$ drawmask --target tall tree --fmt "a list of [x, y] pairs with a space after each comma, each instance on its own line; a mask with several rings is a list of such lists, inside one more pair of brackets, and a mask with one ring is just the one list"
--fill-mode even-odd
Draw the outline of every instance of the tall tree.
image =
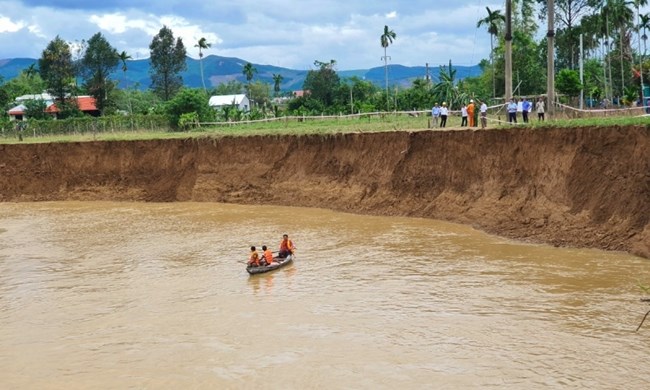
[[[126, 51], [122, 51], [119, 55], [119, 61], [121, 62], [122, 66], [121, 68], [123, 72], [124, 86], [125, 91], [128, 87], [128, 83], [126, 75], [127, 69], [128, 71], [127, 61], [133, 57], [126, 53]], [[129, 93], [126, 94], [127, 100], [129, 113], [132, 114], [133, 112]]]
[[256, 72], [257, 74], [257, 69], [250, 63], [245, 63], [247, 64], [243, 67], [242, 72], [245, 77], [247, 81], [247, 87], [249, 95], [249, 99], [251, 100], [251, 104], [252, 106], [253, 95], [252, 97], [251, 82]]
[[631, 62], [631, 50], [627, 28], [631, 25], [634, 15], [634, 11], [629, 7], [635, 4], [631, 1], [623, 0], [611, 0], [608, 2], [610, 6], [609, 11], [611, 13], [611, 20], [618, 30], [619, 40], [620, 67], [621, 77], [621, 96], [625, 91], [625, 78], [626, 73], [623, 69], [630, 68], [625, 66], [625, 59]]
[[42, 53], [39, 63], [40, 74], [47, 86], [48, 91], [61, 102], [65, 102], [66, 95], [71, 92], [74, 83], [75, 71], [75, 67], [72, 60], [72, 56], [69, 44], [58, 36], [50, 42]]
[[642, 40], [639, 26], [641, 22], [641, 15], [640, 11], [642, 6], [646, 6], [648, 4], [648, 0], [634, 0], [634, 4], [636, 7], [637, 15], [637, 19], [638, 25], [635, 26], [637, 31], [638, 43], [639, 71], [639, 75], [641, 90], [641, 98], [642, 106], [645, 106], [646, 97], [644, 93], [645, 87], [644, 83], [643, 68], [643, 57], [641, 54], [641, 40]]
[[477, 27], [486, 26], [491, 39], [491, 45], [490, 60], [492, 68], [493, 92], [493, 97], [496, 97], [496, 79], [494, 65], [494, 40], [498, 34], [500, 27], [505, 21], [505, 16], [498, 10], [493, 11], [488, 7], [486, 8], [488, 15], [484, 18], [478, 21]]
[[125, 88], [127, 87], [126, 82], [126, 73], [128, 69], [127, 62], [129, 60], [133, 58], [129, 54], [125, 52], [127, 51], [121, 51], [123, 52], [119, 53], [118, 58], [122, 65], [121, 69], [122, 69], [124, 75], [125, 81]]
[[643, 53], [644, 57], [647, 51], [647, 41], [648, 37], [647, 34], [647, 30], [650, 29], [650, 14], [645, 13], [647, 14], [643, 14], [639, 15], [639, 23], [638, 28], [639, 30], [643, 30], [643, 33], [640, 38], [643, 40], [644, 46], [644, 51]]
[[537, 30], [538, 24], [535, 17], [535, 0], [512, 0], [513, 16], [513, 27], [515, 30], [522, 31], [526, 34], [531, 36], [535, 34]]
[[207, 91], [204, 79], [204, 75], [203, 66], [202, 62], [203, 54], [202, 50], [206, 50], [212, 46], [212, 44], [208, 42], [206, 38], [203, 37], [202, 36], [194, 47], [197, 47], [199, 50], [199, 58], [200, 68], [202, 83], [204, 90], [205, 91]]
[[380, 37], [380, 41], [381, 45], [384, 50], [384, 53], [383, 60], [384, 58], [385, 76], [386, 100], [387, 104], [387, 110], [389, 109], [388, 105], [389, 105], [388, 80], [388, 73], [387, 64], [388, 60], [387, 51], [388, 46], [393, 43], [393, 40], [397, 37], [396, 33], [392, 30], [385, 24], [383, 33]]
[[[566, 66], [575, 69], [579, 54], [577, 49], [579, 45], [579, 38], [581, 31], [577, 28], [583, 17], [587, 15], [591, 8], [593, 0], [555, 0], [555, 21], [558, 28], [556, 44], [558, 48], [557, 54], [559, 67]], [[541, 5], [540, 18], [545, 19], [545, 15], [547, 11], [547, 0], [537, 0]]]
[[280, 74], [273, 74], [272, 77], [273, 77], [274, 85], [274, 90], [276, 97], [280, 91], [280, 86], [283, 80], [283, 76]]
[[95, 99], [98, 110], [103, 113], [109, 105], [110, 95], [115, 86], [115, 82], [109, 79], [110, 74], [114, 71], [118, 64], [120, 58], [117, 51], [106, 39], [101, 33], [95, 33], [88, 41], [88, 45], [81, 61], [83, 71], [82, 73], [86, 88]]
[[36, 66], [36, 63], [32, 63], [28, 68], [24, 70], [25, 76], [29, 78], [33, 78], [35, 75], [39, 73], [39, 71]]
[[156, 94], [164, 101], [169, 101], [182, 86], [182, 78], [179, 73], [186, 69], [186, 50], [181, 38], [174, 39], [173, 32], [167, 26], [163, 26], [157, 35], [153, 39], [150, 45], [150, 56], [152, 80], [152, 86]]
[[324, 108], [331, 106], [334, 103], [337, 91], [340, 85], [340, 79], [336, 72], [335, 68], [336, 60], [330, 60], [330, 62], [323, 62], [316, 60], [313, 64], [319, 68], [318, 70], [311, 70], [308, 72], [303, 85], [303, 89], [309, 92], [309, 98], [320, 102]]

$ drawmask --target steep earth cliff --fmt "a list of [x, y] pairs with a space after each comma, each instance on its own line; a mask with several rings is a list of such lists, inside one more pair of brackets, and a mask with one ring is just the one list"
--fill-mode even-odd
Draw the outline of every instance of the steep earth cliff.
[[0, 201], [87, 200], [172, 201], [207, 201], [249, 204], [275, 204], [326, 208], [356, 213], [436, 218], [468, 224], [492, 233], [514, 238], [563, 246], [580, 246], [625, 251], [650, 258], [650, 127], [609, 127], [565, 129], [520, 129], [477, 131], [429, 131], [297, 136], [269, 136], [168, 140], [0, 145]]

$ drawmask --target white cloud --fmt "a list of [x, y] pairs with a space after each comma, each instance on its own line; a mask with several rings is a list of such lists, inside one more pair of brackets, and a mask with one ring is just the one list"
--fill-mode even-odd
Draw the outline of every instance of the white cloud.
[[28, 31], [38, 38], [45, 39], [47, 38], [43, 33], [38, 25], [29, 25], [28, 27]]
[[9, 18], [5, 16], [0, 16], [0, 33], [10, 32], [11, 33], [16, 32], [20, 30], [25, 27], [25, 23], [21, 21], [15, 22], [14, 22]]
[[[75, 2], [76, 6], [61, 7], [57, 1], [41, 1], [39, 6], [28, 6], [22, 1], [0, 0], [0, 55], [8, 57], [37, 57], [50, 40], [57, 35], [68, 41], [81, 41], [100, 31], [117, 50], [141, 59], [149, 56], [149, 45], [162, 26], [167, 25], [177, 37], [182, 38], [189, 55], [197, 59], [199, 50], [193, 46], [203, 36], [213, 45], [204, 54], [238, 57], [253, 63], [268, 64], [297, 69], [312, 68], [314, 60], [327, 61], [335, 59], [340, 70], [367, 68], [382, 65], [380, 57], [384, 54], [378, 40], [386, 23], [398, 36], [388, 50], [394, 64], [415, 65], [445, 63], [451, 58], [457, 64], [476, 64], [489, 53], [489, 33], [476, 27], [476, 22], [485, 12], [486, 5], [493, 9], [504, 7], [499, 3], [471, 0], [455, 3], [414, 0], [407, 2], [378, 2], [339, 0], [273, 0], [272, 5], [260, 6], [259, 0], [241, 0], [216, 7], [203, 1], [193, 0], [176, 1], [160, 0], [154, 2], [132, 1], [124, 8], [124, 0], [103, 0], [99, 2]], [[11, 44], [20, 33], [21, 44]]]
[[[189, 55], [193, 56], [193, 46], [199, 39], [203, 37], [214, 46], [220, 44], [223, 40], [216, 34], [208, 31], [204, 31], [198, 24], [194, 24], [182, 17], [171, 15], [166, 15], [158, 16], [149, 14], [143, 17], [130, 17], [122, 13], [110, 13], [101, 15], [92, 15], [89, 21], [101, 29], [111, 34], [119, 35], [124, 34], [133, 30], [139, 30], [146, 34], [151, 40], [157, 34], [164, 25], [171, 29], [175, 37], [182, 39], [185, 45]], [[144, 56], [148, 55], [148, 48], [132, 48], [131, 52]]]

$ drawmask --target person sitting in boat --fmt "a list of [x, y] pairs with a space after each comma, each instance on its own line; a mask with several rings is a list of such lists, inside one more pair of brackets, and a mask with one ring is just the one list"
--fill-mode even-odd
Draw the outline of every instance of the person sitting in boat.
[[251, 246], [251, 252], [248, 263], [247, 262], [248, 266], [251, 266], [256, 267], [260, 266], [260, 258], [255, 246]]
[[273, 263], [273, 255], [272, 250], [268, 249], [266, 245], [263, 245], [262, 248], [263, 252], [261, 262], [262, 265], [272, 265]]
[[285, 258], [293, 254], [295, 250], [295, 246], [293, 244], [291, 240], [289, 240], [288, 235], [284, 233], [280, 246], [278, 257], [283, 258]]

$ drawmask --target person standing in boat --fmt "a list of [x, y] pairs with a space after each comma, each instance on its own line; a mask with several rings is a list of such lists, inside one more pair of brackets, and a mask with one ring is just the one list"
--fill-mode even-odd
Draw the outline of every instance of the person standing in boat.
[[251, 246], [251, 251], [248, 263], [247, 262], [248, 266], [252, 266], [256, 267], [260, 266], [260, 258], [255, 246]]
[[273, 257], [272, 250], [268, 249], [266, 245], [263, 245], [262, 248], [263, 252], [262, 259], [262, 265], [271, 265], [273, 262]]
[[285, 258], [294, 253], [295, 247], [292, 242], [293, 241], [289, 240], [288, 235], [284, 233], [280, 246], [278, 257], [283, 258]]

